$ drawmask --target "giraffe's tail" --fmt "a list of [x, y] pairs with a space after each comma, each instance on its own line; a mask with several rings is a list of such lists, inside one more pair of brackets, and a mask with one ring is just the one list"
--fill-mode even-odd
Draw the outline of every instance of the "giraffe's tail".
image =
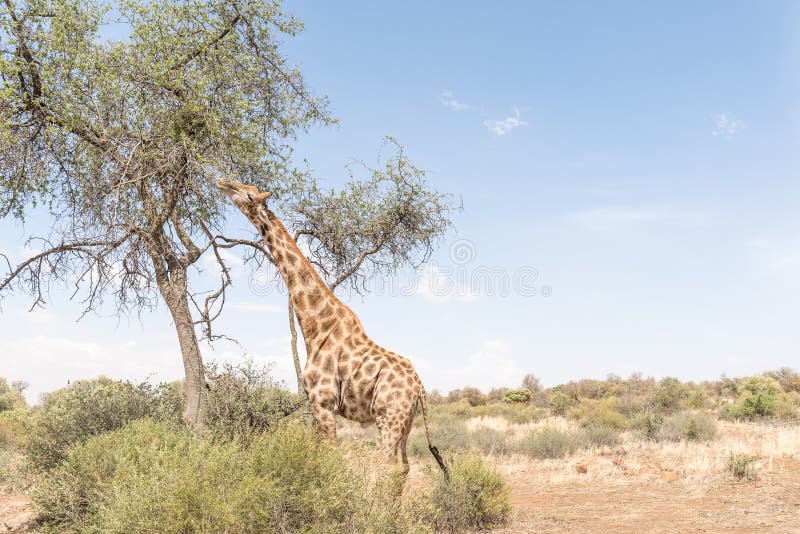
[[421, 408], [426, 436], [429, 449], [442, 471], [446, 482], [449, 482], [450, 478], [449, 474], [449, 470], [442, 457], [437, 447], [433, 446], [431, 442], [427, 416], [427, 396], [424, 388], [420, 388], [420, 392], [418, 398]]

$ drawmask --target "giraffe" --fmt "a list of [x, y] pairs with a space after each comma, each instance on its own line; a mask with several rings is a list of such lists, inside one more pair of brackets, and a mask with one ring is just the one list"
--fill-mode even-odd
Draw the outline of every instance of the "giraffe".
[[400, 463], [403, 478], [409, 470], [406, 446], [418, 403], [422, 412], [426, 437], [430, 451], [447, 479], [448, 470], [437, 448], [431, 444], [427, 419], [427, 396], [421, 381], [409, 360], [379, 346], [369, 338], [356, 314], [337, 298], [313, 268], [278, 218], [265, 204], [271, 192], [261, 192], [255, 187], [227, 180], [219, 180], [218, 186], [243, 213], [258, 230], [285, 282], [306, 344], [307, 359], [302, 379], [313, 414], [326, 438], [336, 442], [335, 414], [360, 423], [375, 422], [380, 433], [384, 452], [393, 462]]

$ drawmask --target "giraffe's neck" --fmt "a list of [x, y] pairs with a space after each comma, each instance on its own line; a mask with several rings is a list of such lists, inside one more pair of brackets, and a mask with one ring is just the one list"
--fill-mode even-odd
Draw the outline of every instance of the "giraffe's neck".
[[291, 302], [296, 314], [310, 355], [316, 351], [330, 333], [331, 327], [340, 318], [353, 314], [332, 292], [312, 266], [276, 215], [265, 207], [260, 205], [257, 212], [248, 216], [261, 234], [288, 289]]

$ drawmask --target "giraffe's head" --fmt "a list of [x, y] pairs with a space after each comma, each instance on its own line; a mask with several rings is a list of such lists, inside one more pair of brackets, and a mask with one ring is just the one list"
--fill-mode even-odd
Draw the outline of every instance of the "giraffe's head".
[[267, 198], [271, 196], [271, 192], [261, 192], [255, 187], [224, 179], [218, 181], [218, 188], [229, 197], [237, 207], [246, 213], [254, 208], [263, 205]]

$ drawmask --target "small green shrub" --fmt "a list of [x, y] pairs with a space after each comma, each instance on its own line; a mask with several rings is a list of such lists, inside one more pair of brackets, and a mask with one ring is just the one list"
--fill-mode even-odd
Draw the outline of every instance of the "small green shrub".
[[4, 486], [7, 488], [18, 489], [27, 484], [24, 483], [25, 475], [24, 458], [17, 450], [0, 447], [0, 487]]
[[25, 389], [25, 384], [18, 382], [11, 384], [4, 378], [0, 376], [0, 413], [10, 410], [23, 408], [27, 405], [21, 392]]
[[506, 391], [503, 398], [504, 402], [509, 403], [529, 403], [531, 399], [532, 395], [530, 389], [511, 389]]
[[751, 419], [774, 416], [780, 400], [782, 389], [777, 381], [768, 377], [749, 377], [742, 382], [739, 387], [739, 395], [735, 402], [727, 407], [727, 415], [735, 419]]
[[555, 391], [550, 397], [548, 401], [553, 415], [560, 416], [564, 416], [569, 408], [574, 404], [573, 399], [567, 395], [559, 391]]
[[466, 387], [461, 389], [460, 394], [460, 399], [466, 400], [470, 406], [475, 407], [485, 405], [488, 401], [488, 397], [479, 390], [479, 389], [472, 387]]
[[519, 443], [519, 448], [520, 452], [537, 459], [555, 459], [562, 458], [577, 451], [581, 444], [581, 439], [577, 434], [563, 432], [552, 428], [547, 427], [531, 431], [525, 435]]
[[0, 447], [13, 448], [20, 448], [24, 447], [26, 438], [28, 431], [30, 412], [30, 408], [15, 408], [17, 409], [8, 410], [0, 413]]
[[743, 453], [737, 453], [731, 452], [728, 459], [728, 469], [731, 474], [739, 479], [755, 480], [757, 476], [756, 462], [759, 457]]
[[587, 426], [584, 430], [583, 441], [588, 445], [596, 446], [600, 447], [605, 446], [614, 446], [620, 444], [620, 438], [618, 433], [614, 428], [600, 424]]
[[436, 532], [461, 532], [465, 530], [481, 530], [502, 526], [507, 522], [510, 514], [509, 491], [507, 485], [495, 468], [485, 463], [480, 457], [474, 455], [456, 456], [450, 467], [450, 483], [441, 480], [432, 493], [431, 500], [433, 504]]
[[632, 425], [642, 434], [645, 439], [657, 440], [663, 424], [664, 422], [664, 417], [658, 412], [651, 409], [648, 409], [639, 414]]
[[689, 411], [683, 411], [675, 414], [666, 418], [657, 433], [655, 438], [659, 439], [677, 441], [681, 440], [706, 441], [712, 440], [716, 438], [718, 429], [716, 419], [706, 412], [698, 411], [693, 412]]
[[[430, 418], [430, 425], [431, 441], [442, 451], [466, 451], [472, 446], [472, 437], [463, 419], [455, 415], [438, 412]], [[415, 427], [410, 434], [407, 446], [408, 453], [415, 456], [430, 455], [428, 445], [422, 425], [422, 417], [416, 417], [415, 422]]]
[[493, 402], [485, 405], [476, 407], [468, 414], [473, 417], [501, 417], [514, 424], [525, 424], [537, 421], [541, 419], [542, 415], [539, 409], [526, 404]]
[[491, 454], [508, 454], [511, 450], [511, 446], [506, 433], [495, 429], [487, 428], [480, 428], [473, 431], [470, 436], [472, 446], [484, 453]]
[[692, 390], [688, 395], [686, 399], [686, 403], [690, 408], [697, 409], [703, 409], [707, 408], [709, 403], [708, 396], [704, 391], [700, 390]]
[[67, 387], [44, 395], [40, 406], [33, 412], [30, 422], [30, 429], [26, 445], [26, 453], [29, 461], [36, 469], [48, 469], [55, 466], [64, 459], [70, 446], [84, 441], [90, 437], [122, 427], [131, 421], [147, 416], [159, 416], [176, 421], [180, 419], [180, 412], [171, 412], [177, 408], [173, 404], [172, 391], [166, 386], [154, 387], [147, 383], [136, 385], [126, 382], [120, 382], [104, 377], [96, 379], [76, 381]]
[[660, 382], [654, 393], [653, 402], [656, 409], [665, 413], [670, 413], [679, 409], [683, 400], [687, 397], [688, 393], [686, 386], [681, 383], [679, 379], [672, 377], [665, 377]]
[[610, 427], [616, 429], [626, 429], [630, 424], [620, 412], [620, 402], [618, 398], [611, 396], [599, 400], [589, 399], [582, 399], [577, 407], [570, 411], [570, 415], [574, 418], [580, 420], [583, 426], [588, 426], [597, 425]]

